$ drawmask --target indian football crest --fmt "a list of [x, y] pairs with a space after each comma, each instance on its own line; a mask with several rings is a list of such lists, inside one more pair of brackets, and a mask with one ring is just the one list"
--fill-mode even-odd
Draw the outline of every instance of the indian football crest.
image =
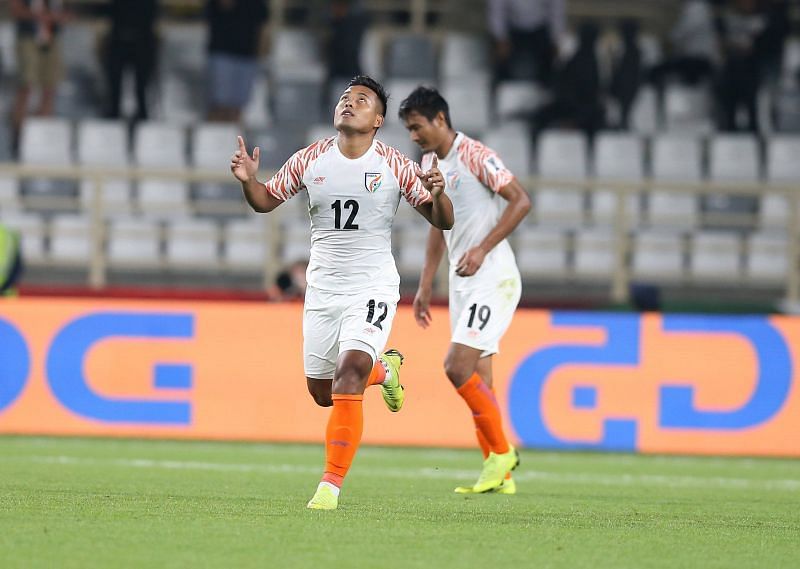
[[454, 169], [446, 174], [446, 183], [448, 188], [454, 189], [458, 189], [460, 182], [460, 178], [459, 174], [457, 170]]
[[379, 189], [382, 183], [382, 173], [365, 172], [365, 188], [368, 192], [373, 193]]

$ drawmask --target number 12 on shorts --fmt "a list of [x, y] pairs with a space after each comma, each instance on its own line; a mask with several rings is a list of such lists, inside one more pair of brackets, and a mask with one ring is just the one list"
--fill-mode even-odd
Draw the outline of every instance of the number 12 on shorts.
[[[383, 301], [376, 303], [375, 299], [370, 299], [367, 305], [367, 311], [366, 321], [369, 323], [382, 330], [382, 323], [388, 314], [388, 305]], [[374, 321], [376, 310], [376, 305], [378, 311], [382, 311]]]
[[486, 326], [491, 315], [491, 308], [487, 305], [483, 305], [478, 307], [477, 303], [475, 303], [469, 307], [470, 316], [467, 325], [471, 329], [475, 321], [476, 316], [479, 321], [478, 328], [479, 330], [483, 330], [485, 326]]

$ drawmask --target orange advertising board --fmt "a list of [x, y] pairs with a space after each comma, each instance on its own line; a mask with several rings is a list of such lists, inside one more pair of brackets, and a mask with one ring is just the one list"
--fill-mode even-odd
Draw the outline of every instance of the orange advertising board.
[[[177, 302], [102, 300], [14, 299], [0, 302], [0, 433], [152, 437], [321, 442], [329, 410], [316, 406], [306, 390], [302, 361], [301, 304], [260, 304], [249, 302]], [[495, 388], [512, 440], [521, 447], [618, 450], [641, 452], [800, 456], [800, 390], [796, 376], [800, 357], [800, 319], [787, 317], [626, 314], [519, 310], [495, 358]], [[365, 443], [437, 446], [475, 446], [474, 431], [469, 411], [445, 378], [441, 365], [450, 339], [446, 308], [433, 309], [434, 325], [426, 331], [416, 327], [409, 307], [400, 307], [389, 343], [407, 355], [401, 376], [408, 393], [403, 411], [393, 415], [384, 406], [376, 388], [365, 394]]]

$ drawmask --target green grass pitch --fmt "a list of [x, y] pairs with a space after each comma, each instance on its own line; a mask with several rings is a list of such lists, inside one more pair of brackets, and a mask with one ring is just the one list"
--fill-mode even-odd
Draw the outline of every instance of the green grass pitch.
[[453, 487], [474, 480], [480, 467], [479, 451], [362, 447], [345, 485], [337, 512], [308, 511], [304, 506], [316, 487], [323, 461], [322, 446], [90, 439], [0, 437], [0, 568], [73, 567], [190, 567], [467, 569], [474, 568], [793, 568], [800, 567], [800, 460], [693, 458], [612, 454], [523, 452], [516, 496], [453, 494]]

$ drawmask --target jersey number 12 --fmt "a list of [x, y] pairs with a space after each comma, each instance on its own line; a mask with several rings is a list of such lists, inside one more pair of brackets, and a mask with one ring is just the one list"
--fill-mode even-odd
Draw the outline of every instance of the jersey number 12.
[[[359, 229], [358, 224], [354, 223], [359, 208], [358, 201], [351, 199], [344, 202], [344, 208], [342, 205], [341, 200], [337, 200], [330, 206], [334, 211], [334, 225], [335, 229], [354, 230]], [[341, 225], [342, 217], [342, 209], [349, 210], [349, 215], [343, 226]]]

